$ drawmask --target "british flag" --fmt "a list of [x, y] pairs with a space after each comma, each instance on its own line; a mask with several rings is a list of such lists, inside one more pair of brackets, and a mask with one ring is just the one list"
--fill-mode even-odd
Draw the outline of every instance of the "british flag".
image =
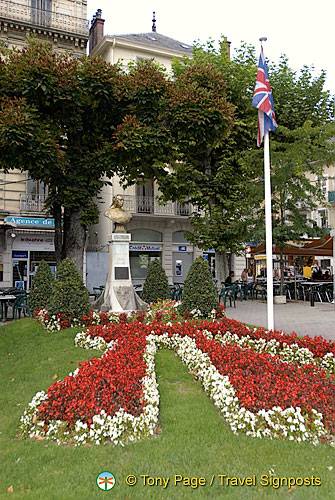
[[269, 131], [273, 131], [277, 128], [277, 124], [275, 116], [273, 98], [266, 64], [263, 51], [263, 47], [262, 46], [260, 55], [255, 88], [252, 105], [258, 109], [258, 131], [257, 144], [260, 148], [264, 135]]

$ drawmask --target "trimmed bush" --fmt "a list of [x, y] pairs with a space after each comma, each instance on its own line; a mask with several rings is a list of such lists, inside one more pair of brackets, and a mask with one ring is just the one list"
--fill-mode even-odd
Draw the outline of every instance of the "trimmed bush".
[[149, 268], [147, 276], [143, 287], [143, 291], [142, 298], [145, 302], [150, 303], [154, 303], [160, 300], [169, 298], [169, 288], [168, 279], [159, 259], [154, 259], [151, 264]]
[[77, 267], [71, 259], [67, 258], [61, 262], [61, 263], [57, 269], [56, 274], [56, 278], [53, 289], [53, 293], [50, 311], [49, 311], [51, 315], [62, 315], [63, 317], [70, 318], [74, 317], [79, 318], [89, 313], [89, 294], [84, 284]]
[[213, 309], [215, 310], [218, 302], [216, 289], [213, 280], [207, 260], [202, 257], [198, 257], [192, 264], [186, 277], [182, 295], [181, 312], [198, 310], [200, 316], [205, 318], [209, 316]]
[[28, 305], [32, 312], [36, 311], [41, 308], [45, 308], [49, 310], [53, 292], [54, 278], [51, 272], [50, 266], [45, 260], [41, 260], [39, 264], [35, 275], [32, 281], [32, 285], [29, 292]]

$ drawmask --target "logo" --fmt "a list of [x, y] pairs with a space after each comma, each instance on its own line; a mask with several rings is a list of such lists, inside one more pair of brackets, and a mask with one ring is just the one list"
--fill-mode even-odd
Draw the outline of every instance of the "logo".
[[116, 481], [115, 476], [111, 473], [107, 471], [106, 471], [99, 473], [96, 479], [96, 481], [98, 488], [104, 491], [106, 491], [112, 489], [115, 485]]

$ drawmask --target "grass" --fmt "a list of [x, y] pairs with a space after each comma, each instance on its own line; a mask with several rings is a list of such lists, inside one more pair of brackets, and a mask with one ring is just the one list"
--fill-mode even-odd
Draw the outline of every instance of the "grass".
[[[0, 328], [1, 393], [0, 398], [0, 498], [43, 500], [91, 500], [109, 495], [117, 500], [212, 499], [270, 499], [274, 498], [311, 499], [333, 499], [335, 483], [335, 469], [329, 470], [334, 464], [334, 449], [321, 445], [317, 447], [308, 444], [255, 439], [242, 435], [233, 435], [199, 385], [172, 352], [165, 350], [156, 355], [156, 365], [161, 398], [160, 427], [163, 431], [157, 438], [119, 447], [104, 446], [75, 448], [67, 446], [60, 447], [43, 441], [22, 441], [17, 438], [19, 419], [24, 409], [35, 393], [52, 385], [55, 376], [62, 378], [75, 369], [77, 363], [100, 353], [76, 348], [73, 341], [76, 331], [68, 330], [58, 333], [48, 333], [31, 319], [23, 319]], [[321, 477], [321, 486], [302, 486], [290, 490], [285, 485], [277, 489], [260, 484], [261, 474], [268, 475], [271, 468], [278, 477]], [[241, 477], [256, 475], [257, 486], [221, 486], [218, 474]], [[116, 486], [109, 493], [98, 490], [95, 476], [107, 470], [116, 475]], [[173, 481], [176, 474], [186, 477], [206, 477], [207, 484], [194, 489], [190, 486], [174, 485]], [[171, 478], [168, 487], [143, 485], [143, 474], [153, 477]], [[131, 487], [126, 485], [125, 479], [130, 473], [138, 477], [137, 485]], [[7, 491], [11, 485], [14, 489], [12, 494]], [[213, 486], [208, 484], [215, 474]]]

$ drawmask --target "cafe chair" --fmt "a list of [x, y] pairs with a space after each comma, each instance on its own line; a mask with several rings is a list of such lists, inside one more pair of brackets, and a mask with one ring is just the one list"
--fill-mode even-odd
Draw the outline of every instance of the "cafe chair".
[[101, 295], [104, 290], [105, 287], [104, 286], [100, 286], [98, 287], [93, 287], [93, 290], [94, 300], [97, 300]]
[[234, 286], [229, 286], [227, 287], [223, 287], [220, 292], [220, 298], [222, 297], [224, 301], [224, 307], [226, 307], [227, 298], [228, 300], [229, 298], [229, 303], [231, 308], [233, 302], [236, 309], [236, 299], [235, 290]]
[[267, 295], [267, 291], [265, 287], [264, 287], [260, 284], [256, 284], [254, 288], [254, 295], [257, 300], [258, 294], [259, 293], [261, 294], [261, 298], [262, 300], [266, 299]]
[[26, 293], [21, 295], [17, 296], [13, 306], [13, 319], [20, 319], [21, 317], [21, 311], [23, 314], [25, 318], [26, 314], [27, 316], [31, 317], [31, 311], [28, 305], [27, 304], [27, 297]]

